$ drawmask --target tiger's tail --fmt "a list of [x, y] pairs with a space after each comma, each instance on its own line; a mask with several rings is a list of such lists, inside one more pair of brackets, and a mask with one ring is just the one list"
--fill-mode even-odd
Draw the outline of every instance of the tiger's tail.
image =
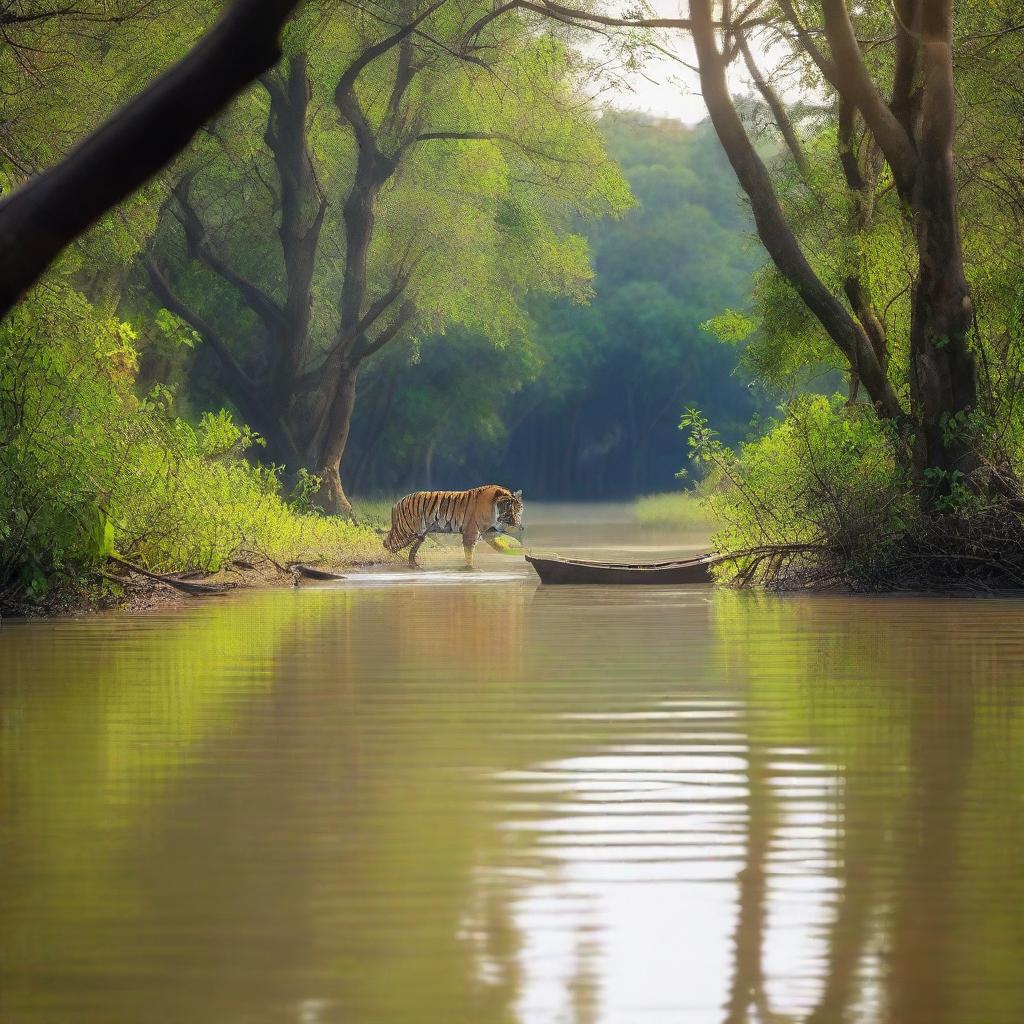
[[410, 542], [398, 534], [393, 526], [391, 530], [383, 539], [384, 547], [393, 554], [398, 552]]
[[415, 535], [410, 529], [408, 512], [409, 496], [402, 499], [393, 506], [391, 514], [391, 530], [383, 540], [384, 547], [391, 553], [397, 553], [412, 542]]

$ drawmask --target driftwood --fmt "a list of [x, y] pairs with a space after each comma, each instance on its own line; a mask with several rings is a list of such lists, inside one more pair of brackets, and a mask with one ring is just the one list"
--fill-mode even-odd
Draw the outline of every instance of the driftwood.
[[115, 556], [109, 556], [109, 560], [125, 569], [149, 579], [172, 587], [191, 596], [213, 596], [223, 594], [235, 588], [238, 584], [232, 583], [219, 583], [215, 584], [201, 583], [165, 574], [154, 573], [139, 566]]
[[127, 577], [120, 576], [100, 570], [94, 570], [94, 575], [98, 578], [107, 582], [112, 583], [127, 590], [139, 590], [144, 589], [143, 585]]
[[321, 569], [301, 563], [288, 563], [288, 570], [297, 576], [318, 580], [341, 580], [346, 578], [345, 575], [331, 571]]

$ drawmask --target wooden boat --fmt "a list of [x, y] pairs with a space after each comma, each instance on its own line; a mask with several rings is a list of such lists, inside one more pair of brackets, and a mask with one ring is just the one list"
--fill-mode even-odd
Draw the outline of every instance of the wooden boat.
[[645, 584], [652, 585], [707, 584], [712, 582], [710, 567], [719, 560], [715, 555], [705, 554], [691, 559], [667, 562], [627, 564], [563, 558], [557, 556], [547, 557], [527, 555], [526, 559], [534, 568], [543, 583], [550, 584]]

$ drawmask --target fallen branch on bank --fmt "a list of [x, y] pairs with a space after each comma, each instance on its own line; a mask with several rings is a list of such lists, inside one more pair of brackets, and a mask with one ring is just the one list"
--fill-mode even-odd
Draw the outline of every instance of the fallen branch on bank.
[[342, 580], [347, 577], [342, 574], [328, 570], [320, 569], [306, 564], [294, 562], [288, 564], [287, 568], [294, 575], [316, 580]]
[[235, 589], [236, 583], [202, 583], [191, 580], [185, 579], [180, 576], [155, 573], [135, 564], [115, 556], [108, 556], [109, 561], [129, 571], [159, 583], [164, 584], [192, 596], [213, 596], [223, 594]]

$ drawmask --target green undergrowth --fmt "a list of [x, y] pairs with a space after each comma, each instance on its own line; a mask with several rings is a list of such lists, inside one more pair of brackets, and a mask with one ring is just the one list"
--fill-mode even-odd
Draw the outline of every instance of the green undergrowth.
[[722, 582], [757, 582], [771, 586], [841, 586], [847, 589], [874, 589], [882, 587], [896, 552], [920, 526], [921, 514], [905, 465], [898, 456], [898, 439], [891, 426], [883, 422], [865, 405], [848, 406], [842, 396], [805, 396], [790, 402], [760, 436], [733, 449], [723, 446], [700, 413], [689, 409], [680, 426], [688, 430], [692, 458], [720, 482], [708, 496], [708, 504], [719, 525], [712, 541], [719, 552], [743, 555], [720, 565], [716, 571]]
[[392, 507], [398, 498], [352, 498], [353, 515], [356, 522], [373, 529], [380, 530], [386, 530], [390, 529]]
[[195, 425], [174, 416], [170, 393], [159, 387], [142, 398], [135, 393], [136, 354], [132, 327], [115, 319], [102, 317], [82, 296], [68, 289], [42, 288], [0, 324], [0, 606], [8, 611], [86, 595], [113, 585], [106, 570], [118, 559], [161, 573], [191, 570], [214, 573], [237, 561], [273, 566], [293, 561], [315, 561], [341, 565], [386, 558], [378, 534], [370, 528], [317, 514], [305, 502], [311, 483], [305, 479], [288, 495], [276, 471], [251, 465], [244, 452], [260, 440], [224, 412], [206, 415]]

